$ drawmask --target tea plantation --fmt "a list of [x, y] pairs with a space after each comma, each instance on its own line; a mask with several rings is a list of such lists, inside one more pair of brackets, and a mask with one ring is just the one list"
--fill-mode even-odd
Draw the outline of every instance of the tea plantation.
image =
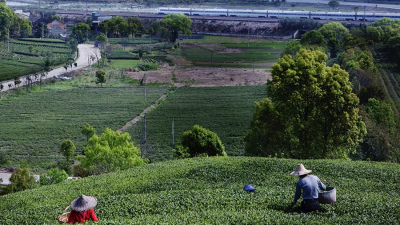
[[32, 93], [14, 97], [3, 98], [0, 102], [0, 156], [9, 158], [14, 165], [36, 168], [47, 168], [51, 163], [60, 158], [59, 149], [61, 142], [66, 139], [70, 139], [74, 141], [78, 151], [81, 151], [86, 141], [86, 137], [80, 132], [83, 125], [89, 123], [96, 129], [97, 133], [102, 133], [106, 127], [116, 130], [120, 128], [139, 114], [149, 105], [167, 91], [168, 87], [147, 87], [147, 102], [144, 102], [144, 87], [94, 88], [75, 88], [59, 86], [47, 86], [43, 88], [69, 88], [65, 90], [54, 90]]
[[[99, 204], [94, 209], [101, 224], [397, 224], [400, 220], [400, 180], [399, 165], [387, 163], [342, 161], [334, 160], [296, 160], [269, 158], [227, 157], [211, 157], [169, 161], [146, 165], [142, 167], [114, 173], [90, 177], [74, 181], [68, 181], [58, 184], [8, 195], [0, 196], [0, 224], [57, 224], [57, 218], [72, 200], [82, 194], [96, 196]], [[326, 179], [325, 185], [337, 187], [337, 203], [321, 206], [323, 211], [309, 214], [300, 213], [300, 203], [290, 207], [295, 188], [296, 177], [289, 175], [300, 161], [322, 179]], [[254, 193], [246, 193], [243, 189], [244, 185], [252, 183], [257, 189]]]
[[19, 40], [12, 40], [8, 43], [4, 44], [0, 47], [0, 65], [2, 65], [2, 69], [0, 72], [0, 81], [9, 80], [24, 75], [37, 73], [42, 71], [42, 66], [45, 57], [49, 57], [53, 65], [54, 66], [61, 65], [68, 61], [69, 58], [73, 57], [73, 53], [71, 49], [64, 41], [57, 39], [47, 39], [23, 38]]
[[[244, 143], [243, 136], [247, 133], [253, 113], [254, 103], [261, 100], [266, 97], [265, 86], [236, 86], [234, 87], [215, 87], [189, 88], [183, 87], [178, 89], [173, 93], [159, 106], [154, 110], [150, 111], [146, 116], [146, 145], [142, 146], [142, 153], [153, 161], [170, 159], [172, 155], [172, 150], [182, 135], [184, 131], [190, 130], [193, 125], [197, 124], [214, 132], [220, 137], [222, 142], [226, 148], [227, 154], [231, 156], [244, 154]], [[142, 120], [134, 126], [127, 129], [136, 143], [143, 142], [144, 136], [144, 121]], [[174, 144], [172, 144], [172, 119], [174, 119]]]

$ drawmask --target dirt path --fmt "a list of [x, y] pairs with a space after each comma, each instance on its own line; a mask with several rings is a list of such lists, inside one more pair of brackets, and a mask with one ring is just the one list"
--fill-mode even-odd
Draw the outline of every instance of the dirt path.
[[121, 133], [124, 132], [127, 128], [137, 123], [140, 119], [144, 117], [147, 112], [151, 109], [152, 109], [156, 108], [159, 104], [159, 101], [167, 97], [167, 93], [165, 94], [164, 94], [159, 98], [157, 99], [155, 103], [152, 104], [142, 111], [139, 116], [136, 117], [130, 121], [125, 124], [122, 128], [121, 128], [117, 130]]

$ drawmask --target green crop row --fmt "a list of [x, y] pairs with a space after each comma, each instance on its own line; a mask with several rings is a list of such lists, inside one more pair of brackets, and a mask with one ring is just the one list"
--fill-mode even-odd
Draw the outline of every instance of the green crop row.
[[53, 39], [45, 38], [47, 39], [35, 38], [19, 38], [18, 40], [24, 41], [37, 42], [52, 43], [65, 43], [65, 41], [58, 39]]
[[[153, 161], [169, 159], [172, 157], [172, 150], [180, 138], [183, 132], [189, 130], [193, 125], [197, 124], [206, 128], [216, 133], [221, 139], [226, 148], [228, 155], [243, 155], [244, 151], [244, 144], [243, 137], [247, 132], [252, 117], [253, 107], [255, 102], [265, 98], [265, 86], [238, 86], [234, 87], [218, 87], [196, 88], [179, 88], [173, 93], [159, 106], [146, 115], [146, 144], [142, 146], [142, 153]], [[144, 120], [142, 120], [134, 126], [127, 130], [131, 135], [136, 143], [144, 143]], [[174, 119], [174, 146], [172, 143], [172, 120]]]
[[[400, 176], [398, 164], [328, 160], [293, 160], [268, 158], [226, 157], [211, 157], [182, 160], [177, 160], [147, 165], [142, 167], [119, 172], [86, 178], [75, 181], [71, 180], [58, 184], [8, 195], [0, 196], [0, 223], [4, 225], [13, 224], [57, 224], [56, 218], [72, 200], [82, 194], [97, 196], [98, 203], [94, 210], [101, 224], [274, 224], [397, 224], [400, 220]], [[300, 202], [291, 208], [290, 205], [294, 194], [297, 177], [289, 175], [301, 161], [308, 169], [312, 169], [314, 174], [321, 178], [326, 185], [333, 186], [337, 189], [336, 203], [328, 205], [321, 205], [322, 211], [309, 214], [300, 213]], [[243, 192], [243, 187], [251, 183], [258, 189], [253, 193]]]
[[100, 134], [107, 127], [115, 130], [120, 128], [139, 114], [150, 104], [167, 91], [167, 88], [147, 87], [147, 103], [144, 102], [144, 87], [128, 87], [126, 88], [93, 88], [77, 89], [54, 91], [47, 91], [25, 95], [10, 99], [1, 99], [0, 104], [0, 148], [13, 163], [17, 164], [23, 159], [29, 162], [30, 167], [35, 168], [45, 168], [56, 160], [62, 158], [59, 154], [59, 146], [62, 141], [66, 139], [72, 139], [77, 147], [78, 151], [81, 151], [86, 140], [80, 132], [81, 127], [89, 122]]

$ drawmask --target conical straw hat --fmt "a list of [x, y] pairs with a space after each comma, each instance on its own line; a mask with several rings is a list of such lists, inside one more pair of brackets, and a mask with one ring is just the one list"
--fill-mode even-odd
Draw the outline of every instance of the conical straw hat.
[[298, 176], [304, 175], [309, 173], [313, 171], [311, 170], [309, 170], [305, 169], [305, 168], [303, 164], [298, 164], [295, 171], [292, 172], [291, 175]]
[[81, 196], [75, 199], [71, 202], [71, 206], [72, 210], [76, 211], [81, 212], [88, 210], [95, 207], [97, 204], [97, 200], [95, 197], [82, 195]]

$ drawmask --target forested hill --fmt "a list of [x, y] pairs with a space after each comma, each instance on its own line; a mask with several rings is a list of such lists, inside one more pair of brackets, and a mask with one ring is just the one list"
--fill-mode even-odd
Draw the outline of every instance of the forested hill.
[[[101, 224], [397, 224], [400, 219], [400, 180], [399, 165], [391, 163], [330, 160], [300, 160], [250, 157], [206, 157], [156, 163], [124, 171], [85, 178], [75, 181], [71, 180], [31, 190], [0, 196], [0, 224], [57, 224], [56, 218], [72, 200], [82, 194], [96, 196], [99, 204], [94, 209]], [[296, 167], [297, 163], [302, 163], [323, 181], [328, 186], [334, 186], [337, 190], [337, 203], [321, 206], [323, 211], [307, 215], [300, 213], [300, 205], [299, 201], [294, 207], [290, 206], [294, 194], [297, 177], [289, 175]], [[253, 193], [243, 192], [243, 187], [251, 183], [258, 189]]]

